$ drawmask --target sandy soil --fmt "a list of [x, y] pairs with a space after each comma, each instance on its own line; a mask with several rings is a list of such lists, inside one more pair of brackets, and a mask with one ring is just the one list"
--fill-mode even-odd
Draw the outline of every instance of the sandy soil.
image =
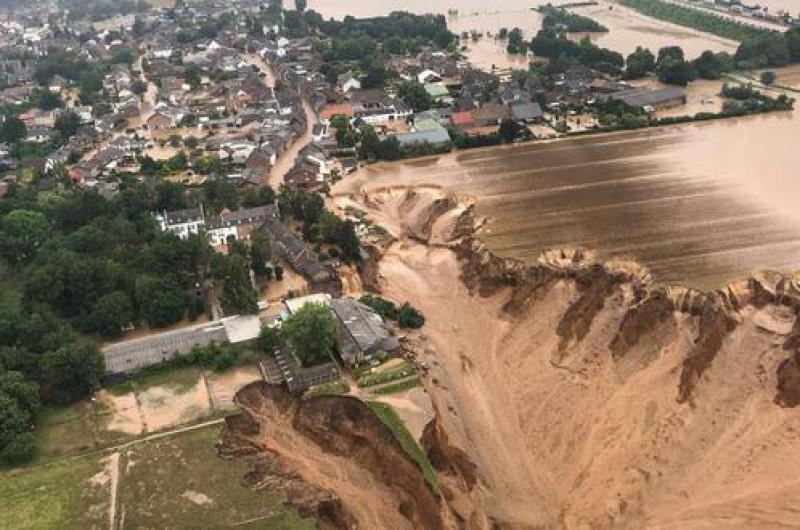
[[216, 410], [226, 410], [234, 407], [233, 398], [234, 394], [248, 383], [262, 379], [259, 369], [252, 365], [238, 367], [223, 374], [214, 374], [207, 377], [212, 401]]
[[102, 402], [108, 405], [112, 412], [110, 419], [106, 426], [108, 430], [134, 435], [144, 434], [145, 428], [140, 410], [135, 396], [132, 392], [121, 395], [114, 395], [104, 390], [98, 394], [98, 399]]
[[268, 282], [265, 287], [260, 290], [259, 295], [259, 299], [268, 301], [271, 304], [278, 303], [287, 297], [289, 291], [293, 291], [298, 295], [308, 294], [309, 290], [308, 283], [303, 276], [294, 271], [292, 267], [286, 263], [280, 263], [284, 270], [283, 279], [280, 281], [272, 280]]
[[210, 404], [208, 390], [203, 376], [193, 387], [186, 389], [179, 389], [168, 386], [156, 386], [143, 391], [138, 394], [141, 411], [148, 432], [154, 432], [165, 428], [198, 420], [208, 415], [210, 411]]
[[398, 414], [411, 434], [419, 441], [426, 426], [435, 416], [431, 400], [423, 387], [416, 387], [404, 392], [388, 395], [380, 395], [373, 400], [390, 405], [391, 405]]
[[[609, 348], [632, 301], [632, 292], [623, 286], [610, 292], [581, 340], [564, 341], [556, 331], [579, 297], [574, 281], [559, 280], [542, 289], [526, 308], [512, 314], [503, 309], [511, 293], [504, 289], [487, 298], [474, 295], [461, 283], [459, 261], [449, 248], [426, 246], [404, 237], [389, 249], [380, 266], [381, 284], [387, 297], [409, 300], [425, 314], [428, 345], [424, 359], [432, 368], [425, 382], [452, 442], [466, 449], [480, 471], [485, 505], [493, 519], [518, 527], [589, 528], [783, 528], [797, 525], [796, 503], [800, 498], [800, 484], [793, 469], [800, 461], [800, 420], [795, 411], [774, 405], [777, 366], [787, 357], [782, 347], [787, 317], [771, 306], [758, 311], [746, 306], [735, 314], [740, 324], [723, 341], [721, 348], [696, 387], [690, 404], [676, 401], [680, 367], [693, 346], [697, 321], [679, 312], [663, 324], [657, 324], [622, 358], [614, 359]], [[405, 199], [394, 197], [371, 202], [376, 216], [387, 226], [407, 228], [411, 211], [422, 211], [422, 207], [404, 208]], [[399, 211], [404, 217], [392, 220]]]

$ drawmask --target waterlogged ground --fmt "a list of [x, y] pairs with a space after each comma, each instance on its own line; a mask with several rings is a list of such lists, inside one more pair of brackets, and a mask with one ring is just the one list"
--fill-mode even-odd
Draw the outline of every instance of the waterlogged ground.
[[602, 256], [630, 256], [648, 265], [657, 280], [715, 289], [756, 269], [772, 268], [786, 271], [800, 269], [800, 213], [796, 201], [800, 193], [800, 171], [796, 163], [796, 139], [800, 133], [800, 118], [795, 112], [760, 116], [516, 146], [464, 151], [442, 156], [367, 167], [356, 176], [340, 184], [336, 191], [410, 184], [434, 184], [477, 197], [477, 212], [491, 221], [481, 235], [495, 253], [534, 261], [545, 248], [580, 246], [596, 249]]

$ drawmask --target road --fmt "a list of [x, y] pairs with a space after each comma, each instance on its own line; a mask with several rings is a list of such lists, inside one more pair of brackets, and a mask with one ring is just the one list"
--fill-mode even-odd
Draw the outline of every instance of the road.
[[[302, 135], [296, 139], [288, 149], [279, 156], [275, 164], [268, 175], [266, 184], [276, 189], [284, 182], [284, 178], [288, 172], [292, 169], [301, 150], [311, 143], [313, 138], [313, 128], [317, 121], [317, 115], [310, 103], [306, 98], [302, 98], [303, 104], [303, 109], [306, 119], [306, 128]], [[266, 77], [266, 83], [270, 88], [274, 88], [276, 80], [275, 73], [271, 66], [261, 57], [257, 53], [244, 54], [244, 58], [252, 65], [257, 67]]]

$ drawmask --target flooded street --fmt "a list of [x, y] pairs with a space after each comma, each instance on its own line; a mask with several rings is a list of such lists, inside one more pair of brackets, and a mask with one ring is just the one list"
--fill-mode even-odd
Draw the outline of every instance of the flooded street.
[[789, 113], [534, 144], [462, 152], [402, 163], [373, 165], [361, 171], [357, 177], [340, 185], [337, 191], [414, 183], [441, 185], [478, 198], [477, 214], [490, 218], [489, 226], [481, 236], [494, 251], [504, 256], [534, 260], [544, 248], [580, 246], [597, 250], [604, 257], [619, 256], [632, 257], [646, 264], [660, 281], [714, 289], [759, 267], [790, 271], [800, 269], [800, 210], [797, 206], [800, 181], [794, 146], [800, 126], [800, 116]]

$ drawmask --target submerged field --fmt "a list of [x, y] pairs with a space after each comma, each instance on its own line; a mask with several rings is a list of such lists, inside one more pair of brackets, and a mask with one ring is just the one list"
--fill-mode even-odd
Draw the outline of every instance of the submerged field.
[[356, 191], [414, 184], [438, 185], [477, 198], [477, 213], [490, 221], [479, 235], [497, 254], [534, 261], [544, 249], [579, 246], [597, 250], [604, 257], [620, 256], [634, 258], [647, 266], [658, 281], [687, 284], [704, 288], [717, 288], [756, 269], [797, 270], [800, 266], [800, 218], [795, 199], [800, 191], [796, 177], [794, 147], [800, 122], [795, 112], [772, 115], [557, 141], [459, 152], [443, 156], [370, 166], [353, 179], [340, 183], [333, 193], [346, 194]]

